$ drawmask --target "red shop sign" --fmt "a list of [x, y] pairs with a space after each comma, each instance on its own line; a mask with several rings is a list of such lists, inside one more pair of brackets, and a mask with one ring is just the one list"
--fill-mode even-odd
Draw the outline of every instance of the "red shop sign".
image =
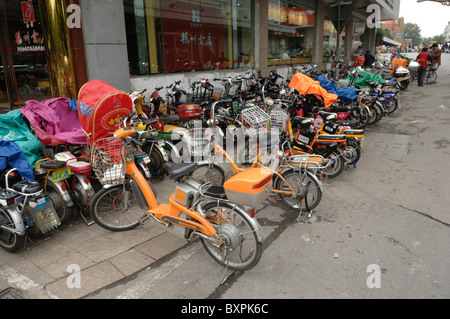
[[202, 6], [179, 1], [161, 1], [161, 8], [163, 29], [164, 45], [165, 68], [166, 72], [209, 69], [216, 67], [220, 57], [224, 57], [225, 27], [223, 17], [224, 13], [221, 8]]
[[26, 23], [28, 29], [29, 26], [33, 27], [33, 25], [35, 21], [35, 17], [34, 13], [33, 4], [32, 0], [28, 0], [28, 1], [21, 1], [23, 20], [25, 25]]

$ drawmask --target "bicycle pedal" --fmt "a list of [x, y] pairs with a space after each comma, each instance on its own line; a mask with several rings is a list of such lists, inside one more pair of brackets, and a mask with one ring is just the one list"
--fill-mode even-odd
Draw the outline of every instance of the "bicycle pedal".
[[139, 218], [139, 224], [142, 225], [149, 221], [150, 220], [150, 216], [149, 214], [145, 214]]

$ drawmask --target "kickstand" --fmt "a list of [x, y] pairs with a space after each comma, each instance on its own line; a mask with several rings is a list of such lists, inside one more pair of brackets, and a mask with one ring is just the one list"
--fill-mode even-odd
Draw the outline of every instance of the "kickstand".
[[229, 258], [227, 258], [227, 261], [225, 269], [223, 273], [222, 278], [220, 284], [220, 285], [224, 284], [229, 277], [235, 273], [235, 271], [233, 271], [228, 275], [227, 276], [225, 275], [228, 269], [229, 263]]
[[305, 214], [303, 218], [301, 218], [302, 214], [302, 209], [300, 209], [298, 216], [296, 220], [296, 222], [301, 223], [306, 222], [304, 221], [308, 218], [311, 218], [312, 214], [312, 210], [307, 213], [309, 214]]
[[80, 210], [80, 214], [82, 218], [87, 225], [88, 226], [90, 226], [94, 224], [95, 222], [92, 220], [88, 221], [83, 214], [81, 208]]

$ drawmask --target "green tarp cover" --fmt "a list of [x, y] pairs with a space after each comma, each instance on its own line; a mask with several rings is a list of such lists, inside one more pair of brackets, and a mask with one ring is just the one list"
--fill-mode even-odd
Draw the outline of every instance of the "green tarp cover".
[[[357, 71], [364, 77], [359, 77], [357, 78], [355, 83], [354, 86], [359, 87], [366, 87], [367, 85], [368, 84], [364, 81], [376, 81], [380, 83], [384, 83], [387, 81], [380, 76], [380, 75], [367, 72], [363, 70], [357, 69]], [[351, 76], [349, 74], [346, 79], [351, 80]]]
[[30, 130], [21, 113], [19, 110], [13, 110], [5, 114], [0, 114], [0, 140], [14, 141], [26, 157], [31, 167], [34, 168], [37, 161], [42, 158], [39, 151], [42, 144]]

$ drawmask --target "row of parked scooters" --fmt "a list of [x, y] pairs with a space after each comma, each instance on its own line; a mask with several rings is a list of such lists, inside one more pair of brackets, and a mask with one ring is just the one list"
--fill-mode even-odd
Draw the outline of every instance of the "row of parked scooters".
[[[364, 144], [364, 129], [397, 110], [401, 85], [396, 79], [388, 81], [356, 68], [342, 68], [340, 73], [320, 72], [313, 66], [303, 66], [297, 70], [291, 79], [285, 79], [272, 70], [267, 78], [250, 71], [238, 77], [199, 81], [191, 84], [190, 90], [182, 90], [180, 81], [166, 88], [157, 87], [146, 103], [145, 91], [129, 93], [136, 115], [131, 122], [135, 129], [134, 139], [139, 142], [139, 149], [134, 152], [134, 160], [145, 179], [162, 178], [167, 174], [167, 162], [195, 161], [197, 166], [191, 177], [202, 183], [210, 183], [216, 187], [224, 184], [227, 169], [212, 156], [220, 147], [222, 156], [237, 149], [237, 160], [242, 164], [261, 165], [261, 150], [265, 150], [269, 160], [278, 159], [278, 164], [272, 167], [281, 177], [274, 180], [275, 192], [289, 208], [310, 211], [318, 205], [322, 196], [317, 190], [308, 192], [310, 185], [295, 181], [292, 188], [287, 175], [280, 174], [286, 167], [285, 160], [297, 155], [316, 155], [321, 159], [311, 174], [335, 178], [347, 168], [356, 165], [361, 156], [361, 148]], [[92, 223], [90, 216], [90, 204], [96, 193], [105, 184], [91, 159], [92, 144], [71, 142], [56, 137], [48, 130], [50, 120], [34, 108], [32, 115], [22, 110], [22, 127], [26, 126], [41, 144], [39, 149], [40, 159], [29, 162], [13, 139], [2, 142], [3, 154], [17, 154], [14, 161], [10, 155], [0, 177], [0, 246], [9, 251], [14, 251], [46, 236], [62, 225], [73, 222], [79, 215], [88, 224]], [[64, 107], [78, 115], [84, 106], [78, 102], [75, 108], [69, 99]], [[65, 115], [55, 112], [61, 118], [54, 121], [64, 123]], [[117, 105], [101, 105], [111, 112]], [[308, 161], [298, 170], [308, 170]], [[81, 134], [87, 134], [84, 126]], [[288, 187], [294, 191], [284, 191]]]

